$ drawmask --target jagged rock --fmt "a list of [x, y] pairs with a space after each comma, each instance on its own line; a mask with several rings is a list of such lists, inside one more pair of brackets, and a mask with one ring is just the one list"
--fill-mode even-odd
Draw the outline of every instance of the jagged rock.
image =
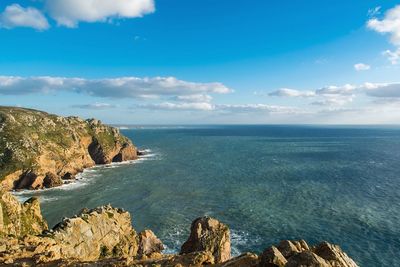
[[132, 160], [137, 159], [138, 155], [138, 151], [133, 147], [128, 145], [129, 144], [124, 144], [120, 151], [112, 160], [114, 162], [120, 162]]
[[0, 236], [4, 236], [11, 235], [18, 237], [29, 234], [34, 235], [39, 234], [48, 229], [47, 223], [42, 217], [39, 203], [38, 199], [34, 197], [27, 200], [24, 204], [20, 204], [18, 200], [13, 196], [9, 193], [0, 190]]
[[339, 246], [330, 244], [326, 242], [322, 242], [313, 250], [315, 254], [316, 254], [330, 263], [331, 266], [338, 267], [357, 267], [357, 264], [344, 252], [343, 252]]
[[150, 230], [144, 230], [138, 234], [139, 241], [138, 246], [138, 255], [141, 257], [152, 257], [152, 255], [161, 253], [164, 249], [164, 245], [162, 244], [161, 240], [157, 238], [155, 234]]
[[73, 179], [77, 173], [96, 164], [105, 164], [114, 161], [132, 160], [137, 158], [137, 149], [128, 138], [122, 135], [118, 129], [104, 125], [99, 121], [94, 119], [85, 121], [77, 117], [62, 117], [35, 110], [21, 108], [0, 106], [0, 183], [6, 190], [17, 189], [40, 189], [46, 187], [58, 186], [62, 184], [61, 179]]
[[288, 258], [300, 252], [300, 251], [292, 241], [286, 240], [282, 240], [278, 245], [277, 247], [278, 249], [285, 258]]
[[286, 258], [282, 255], [282, 254], [275, 246], [271, 246], [265, 250], [264, 251], [261, 256], [261, 260], [260, 267], [284, 267], [287, 262]]
[[[145, 262], [141, 264], [141, 265], [146, 266], [164, 266], [168, 267], [170, 266], [179, 267], [177, 266], [186, 267], [186, 266], [191, 267], [200, 266], [214, 264], [215, 260], [211, 252], [207, 251], [202, 251], [198, 252], [194, 252], [182, 255], [176, 255], [162, 259], [153, 261], [146, 264]], [[140, 266], [140, 262], [136, 264], [139, 264], [135, 266]]]
[[298, 253], [289, 258], [287, 263], [284, 267], [333, 267], [329, 264], [325, 260], [314, 253], [310, 251], [304, 251], [299, 253]]
[[229, 260], [231, 256], [230, 233], [229, 228], [225, 224], [221, 223], [217, 220], [209, 217], [202, 217], [197, 219], [192, 223], [191, 228], [191, 232], [188, 240], [182, 245], [181, 250], [181, 254], [185, 254], [193, 252], [206, 251], [211, 252], [215, 259], [215, 263], [220, 263]]
[[49, 172], [50, 173], [47, 173], [43, 181], [43, 186], [47, 188], [50, 188], [62, 185], [63, 183], [61, 177]]
[[256, 267], [260, 266], [259, 263], [260, 263], [258, 255], [251, 253], [245, 253], [241, 255], [233, 258], [221, 264], [215, 265], [215, 267]]
[[120, 257], [125, 257], [136, 256], [138, 248], [136, 231], [131, 227], [131, 218], [129, 213], [109, 206], [106, 206], [83, 212], [75, 218], [66, 219], [62, 222], [54, 227], [53, 232], [50, 237], [54, 239], [62, 248], [62, 258], [86, 261], [93, 261], [101, 258]]
[[[273, 246], [265, 250], [260, 258], [256, 254], [247, 253], [230, 259], [230, 243], [229, 230], [227, 226], [214, 219], [207, 217], [198, 218], [192, 223], [190, 237], [183, 245], [180, 255], [162, 255], [163, 244], [150, 230], [143, 231], [138, 236], [132, 227], [130, 214], [122, 209], [117, 209], [110, 206], [105, 206], [90, 210], [85, 208], [77, 215], [71, 218], [66, 218], [51, 230], [47, 230], [47, 225], [41, 215], [39, 202], [37, 198], [31, 198], [22, 205], [9, 192], [1, 192], [0, 201], [0, 266], [113, 266], [117, 267], [134, 266], [140, 267], [155, 266], [170, 266], [178, 267], [211, 265], [217, 267], [358, 267], [356, 263], [337, 246], [324, 242], [311, 250], [304, 240], [296, 241], [283, 241], [278, 245], [283, 251]], [[285, 258], [282, 251], [289, 256]]]

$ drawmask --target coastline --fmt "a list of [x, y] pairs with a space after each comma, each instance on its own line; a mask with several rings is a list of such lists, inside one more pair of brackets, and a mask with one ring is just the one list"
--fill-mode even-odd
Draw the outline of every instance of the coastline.
[[[155, 153], [150, 149], [144, 149], [139, 151], [141, 154], [137, 159], [124, 161], [120, 162], [113, 162], [105, 164], [98, 164], [84, 169], [80, 172], [76, 174], [75, 179], [63, 181], [63, 184], [59, 186], [49, 188], [35, 189], [29, 189], [11, 190], [10, 193], [15, 196], [18, 200], [23, 202], [33, 196], [37, 196], [44, 192], [58, 191], [67, 191], [72, 190], [89, 185], [89, 182], [97, 178], [96, 171], [105, 168], [116, 168], [120, 166], [138, 164], [146, 160], [149, 160], [159, 155], [160, 154]], [[90, 175], [92, 177], [87, 177]]]

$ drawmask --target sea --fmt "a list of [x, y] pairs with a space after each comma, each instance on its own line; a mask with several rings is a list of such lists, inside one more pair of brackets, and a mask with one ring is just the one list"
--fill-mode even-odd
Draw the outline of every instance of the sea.
[[42, 211], [50, 226], [54, 225], [64, 217], [72, 216], [85, 207], [92, 208], [107, 204], [123, 208], [131, 213], [133, 226], [138, 231], [151, 228], [165, 244], [167, 253], [178, 252], [182, 244], [188, 237], [191, 222], [198, 217], [206, 215], [214, 217], [231, 228], [232, 252], [235, 256], [248, 251], [260, 253], [267, 247], [285, 239], [304, 239], [311, 245], [325, 240], [339, 245], [361, 266], [400, 266], [400, 126], [357, 126], [219, 125], [206, 126], [131, 126], [121, 127], [121, 132], [132, 140], [137, 147], [146, 151], [146, 155], [135, 161], [94, 167], [81, 173], [76, 182], [57, 188], [35, 191], [22, 191], [14, 193], [22, 200], [38, 195], [42, 204]]

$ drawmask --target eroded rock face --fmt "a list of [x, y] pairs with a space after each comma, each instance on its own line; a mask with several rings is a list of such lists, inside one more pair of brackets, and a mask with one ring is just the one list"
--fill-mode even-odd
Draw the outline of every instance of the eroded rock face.
[[261, 256], [261, 260], [260, 267], [359, 267], [347, 254], [343, 252], [339, 246], [330, 244], [326, 242], [322, 242], [314, 248], [310, 248], [304, 240], [296, 241], [282, 240], [277, 247], [272, 246], [266, 249]]
[[326, 242], [321, 242], [315, 249], [313, 249], [314, 253], [315, 253], [330, 263], [331, 266], [356, 267], [357, 267], [357, 265], [347, 254], [343, 252], [339, 246], [330, 244]]
[[47, 223], [43, 218], [41, 214], [40, 206], [39, 202], [37, 198], [32, 198], [28, 200], [24, 203], [20, 204], [17, 199], [9, 193], [0, 190], [0, 236], [6, 236], [10, 235], [18, 237], [29, 234], [34, 235], [39, 234], [48, 229]]
[[[330, 267], [333, 265], [328, 264], [325, 260], [314, 253], [310, 251], [303, 251], [303, 252], [296, 254], [289, 258], [288, 263], [284, 266], [287, 267]], [[339, 264], [337, 267], [341, 267]]]
[[138, 241], [139, 239], [138, 248], [138, 255], [141, 257], [149, 257], [151, 258], [154, 254], [161, 253], [163, 249], [164, 251], [164, 246], [160, 239], [158, 239], [154, 233], [150, 230], [144, 230], [138, 234]]
[[139, 154], [136, 148], [127, 144], [124, 144], [117, 155], [111, 160], [114, 162], [122, 162], [136, 159], [137, 158]]
[[118, 129], [103, 124], [99, 121], [94, 119], [85, 121], [77, 117], [62, 117], [35, 110], [11, 107], [0, 107], [0, 182], [4, 189], [37, 189], [62, 185], [62, 179], [73, 179], [75, 175], [83, 170], [96, 164], [103, 164], [120, 161], [137, 159], [137, 150], [130, 140], [121, 134]]
[[221, 223], [217, 220], [209, 217], [202, 217], [197, 219], [192, 223], [191, 227], [191, 231], [189, 239], [182, 245], [181, 250], [181, 254], [185, 254], [193, 252], [203, 251], [207, 251], [211, 252], [214, 257], [216, 263], [224, 262], [230, 259], [231, 255], [230, 233], [229, 229], [225, 224]]
[[284, 267], [287, 262], [286, 258], [282, 255], [282, 254], [275, 246], [271, 246], [264, 251], [261, 256], [261, 261], [260, 266], [263, 267]]
[[74, 259], [85, 261], [91, 261], [103, 258], [120, 257], [127, 257], [136, 256], [138, 248], [137, 237], [135, 230], [131, 227], [131, 218], [129, 213], [120, 209], [116, 209], [109, 206], [104, 206], [92, 210], [84, 211], [78, 216], [71, 218], [65, 220], [53, 228], [53, 233], [49, 236], [62, 246], [62, 258]]
[[259, 256], [253, 253], [245, 253], [237, 257], [232, 258], [229, 260], [220, 264], [216, 265], [216, 267], [245, 267], [243, 266], [250, 267], [257, 267], [261, 266], [258, 264], [260, 263]]

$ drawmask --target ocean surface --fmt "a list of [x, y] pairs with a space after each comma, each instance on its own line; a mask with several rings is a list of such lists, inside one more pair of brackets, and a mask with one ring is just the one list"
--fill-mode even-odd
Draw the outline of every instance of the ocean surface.
[[140, 148], [148, 150], [148, 155], [135, 162], [96, 167], [82, 173], [78, 182], [58, 188], [33, 192], [18, 192], [17, 196], [22, 199], [35, 195], [41, 197], [43, 213], [51, 226], [68, 216], [75, 214], [85, 207], [91, 208], [109, 203], [127, 210], [132, 214], [132, 221], [137, 232], [149, 227], [167, 246], [167, 252], [177, 252], [188, 236], [191, 221], [200, 216], [210, 215], [229, 225], [232, 232], [233, 254], [249, 251], [261, 252], [265, 248], [284, 239], [303, 239], [312, 244], [324, 240], [338, 244], [362, 266], [400, 266], [400, 127], [359, 127], [275, 126], [233, 126], [157, 127], [153, 126], [121, 130]]

